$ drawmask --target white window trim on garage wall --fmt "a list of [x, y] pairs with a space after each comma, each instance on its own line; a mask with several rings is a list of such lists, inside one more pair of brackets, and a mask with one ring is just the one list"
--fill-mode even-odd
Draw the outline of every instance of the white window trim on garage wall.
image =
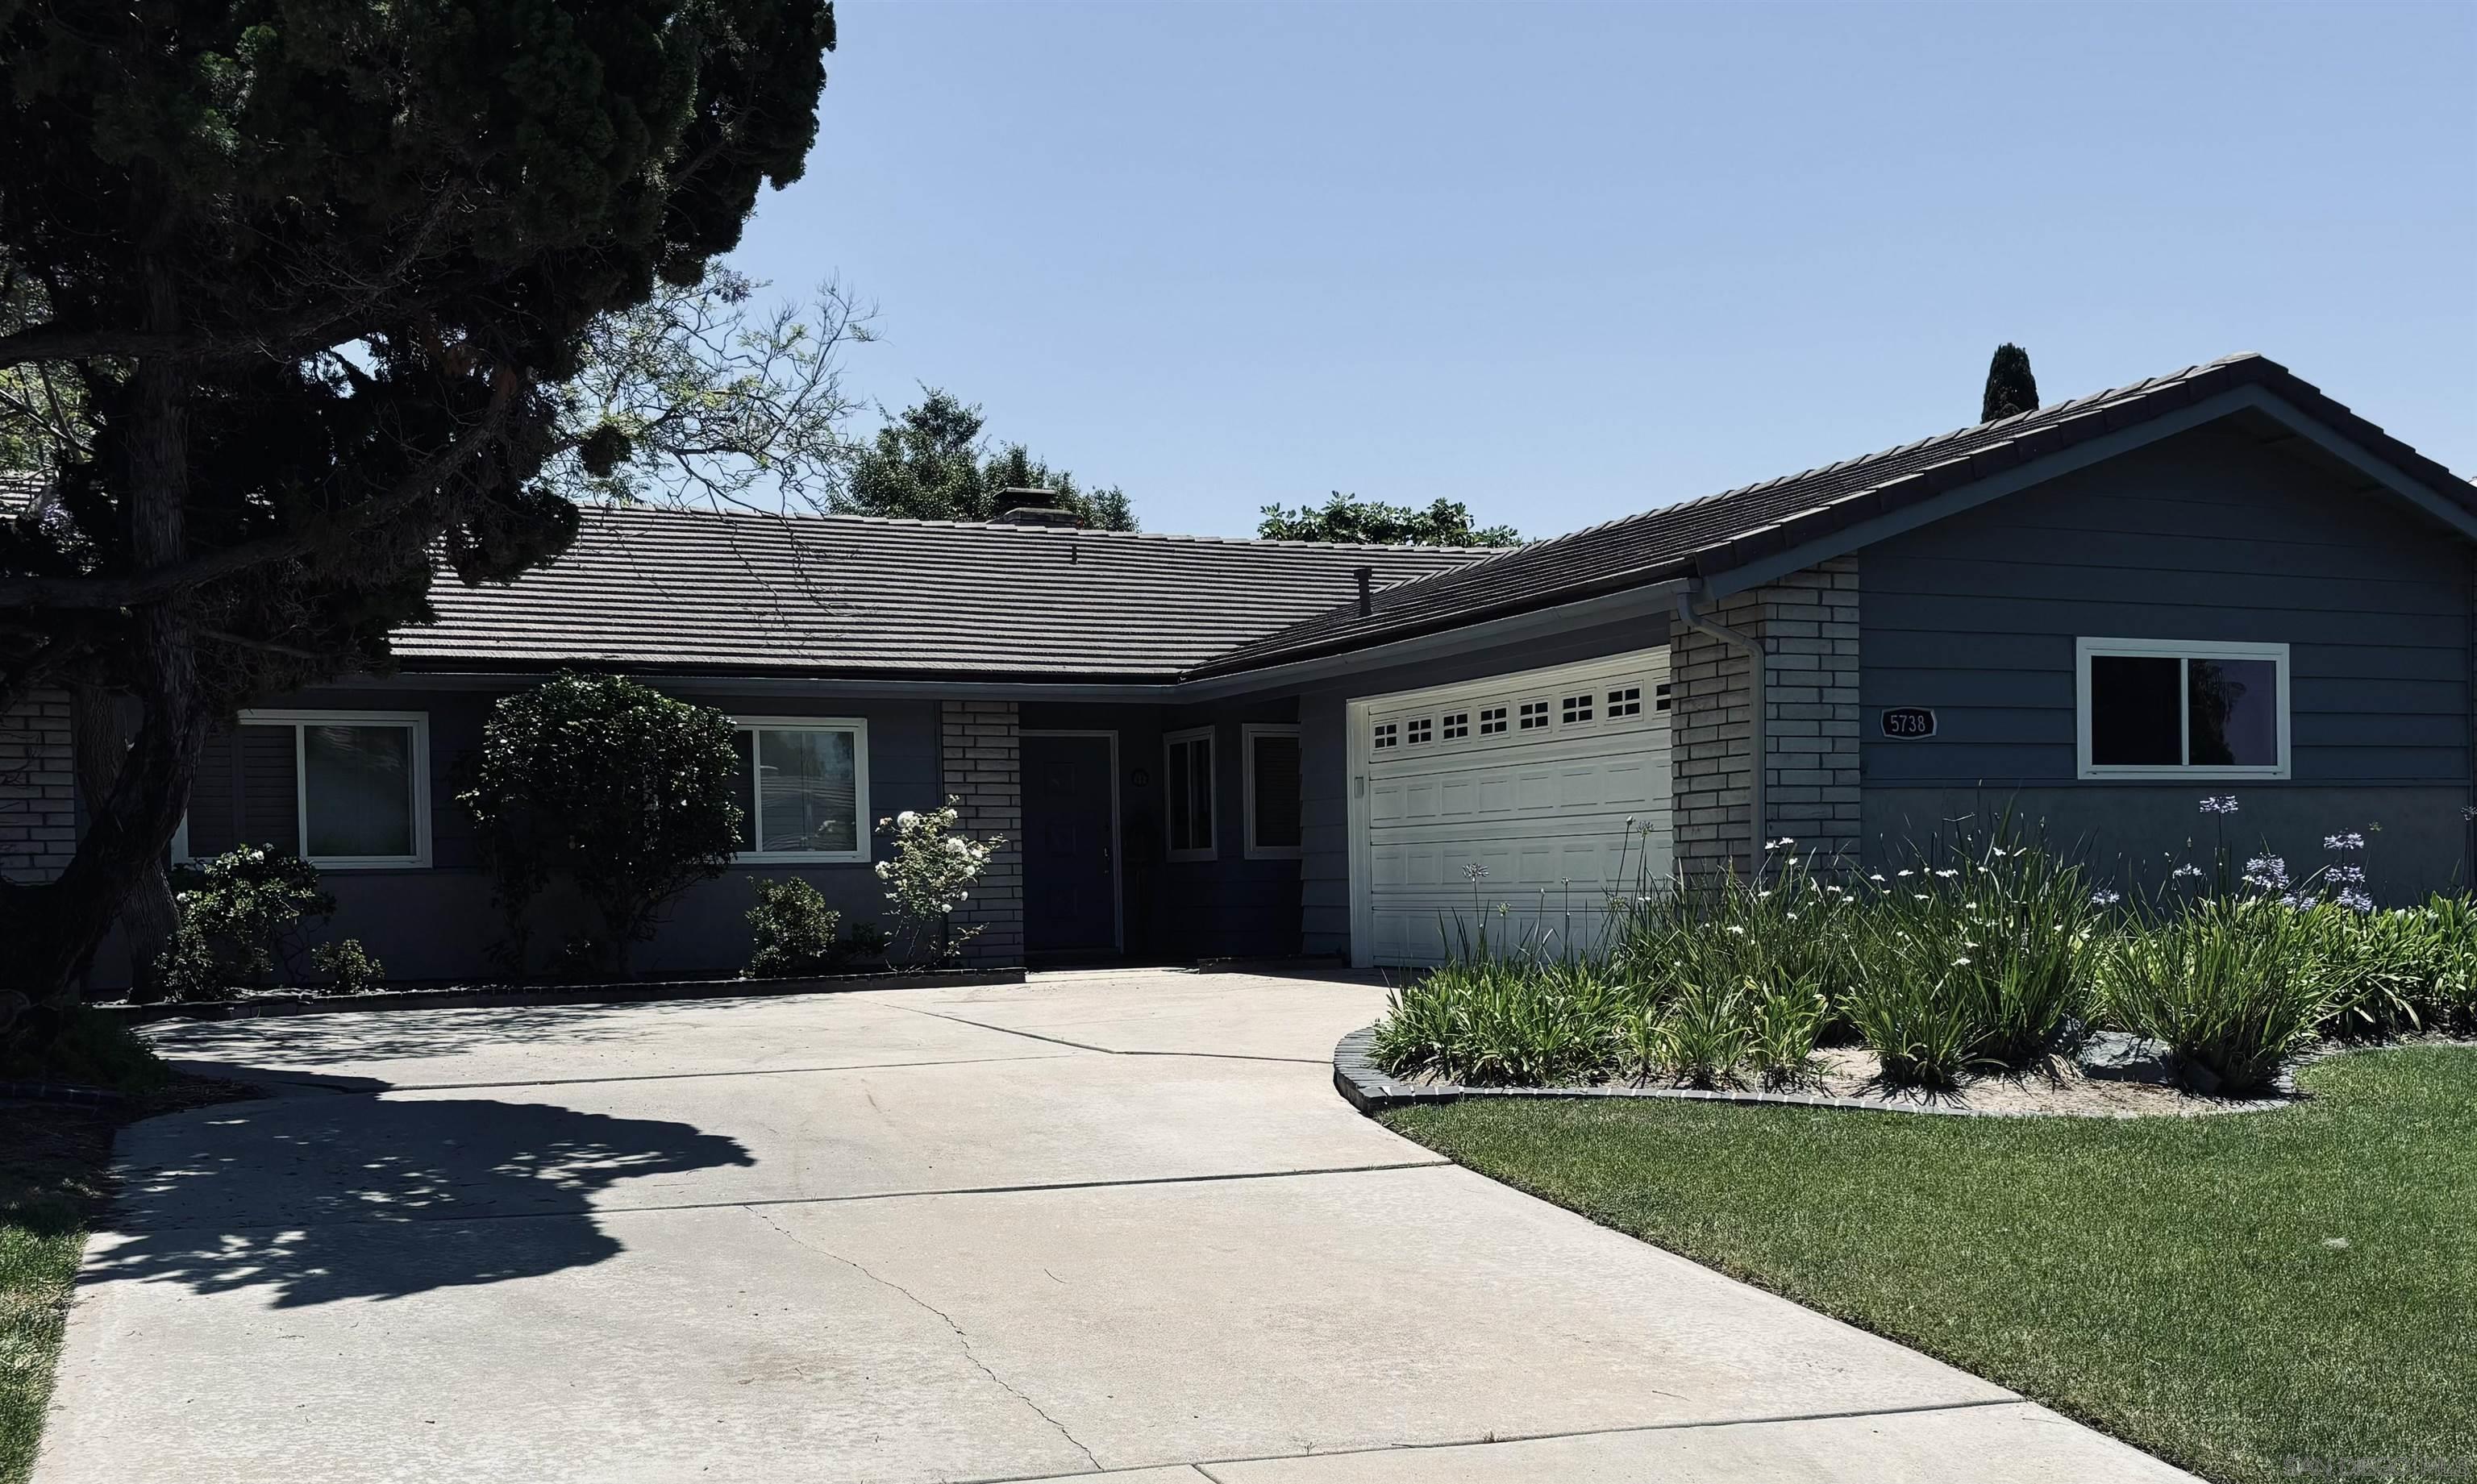
[[[734, 863], [746, 865], [870, 863], [874, 826], [869, 800], [869, 754], [867, 723], [864, 718], [803, 716], [734, 716], [734, 730], [751, 732], [751, 795], [738, 803], [749, 812], [747, 827], [751, 849], [734, 853]], [[762, 739], [752, 734], [762, 730], [811, 730], [850, 732], [853, 736], [854, 777], [855, 849], [848, 851], [763, 851], [758, 782], [761, 767]]]
[[[1164, 859], [1176, 863], [1212, 861], [1217, 859], [1217, 847], [1222, 812], [1217, 795], [1217, 742], [1214, 727], [1208, 726], [1163, 733], [1163, 809]], [[1176, 748], [1201, 741], [1204, 745], [1205, 798], [1209, 801], [1207, 843], [1199, 848], [1180, 849], [1174, 845], [1173, 815], [1168, 794], [1173, 775], [1168, 760]]]
[[[2082, 780], [2192, 780], [2288, 779], [2291, 775], [2290, 646], [2286, 643], [2082, 637], [2077, 640], [2075, 660], [2077, 776]], [[2273, 765], [2100, 764], [2092, 762], [2091, 660], [2093, 656], [2268, 660], [2275, 664], [2278, 763]], [[2189, 757], [2189, 687], [2179, 685], [2181, 744]]]
[[1303, 855], [1303, 845], [1282, 846], [1261, 846], [1256, 839], [1257, 809], [1256, 741], [1261, 736], [1286, 736], [1298, 741], [1302, 736], [1302, 728], [1295, 724], [1245, 723], [1240, 726], [1243, 778], [1243, 824], [1245, 859], [1300, 859]]
[[[432, 865], [432, 838], [429, 783], [429, 735], [427, 712], [257, 709], [240, 711], [236, 726], [289, 727], [293, 735], [293, 765], [295, 777], [296, 853], [318, 870], [424, 869]], [[409, 764], [413, 853], [400, 856], [311, 856], [307, 851], [310, 822], [304, 730], [316, 726], [401, 726], [412, 731]], [[171, 845], [171, 860], [181, 864], [192, 863], [186, 809]]]

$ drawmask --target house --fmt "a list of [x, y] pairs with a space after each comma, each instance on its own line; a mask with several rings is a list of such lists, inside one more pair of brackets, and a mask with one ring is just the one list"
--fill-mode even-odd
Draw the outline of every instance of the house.
[[[745, 957], [749, 877], [807, 876], [850, 916], [880, 917], [874, 819], [958, 796], [969, 828], [1013, 841], [966, 909], [985, 961], [1319, 954], [1382, 965], [1434, 960], [1456, 920], [1504, 907], [1503, 931], [1556, 930], [1638, 877], [1750, 868], [1770, 839], [1867, 866], [2006, 813], [2084, 847], [2108, 874], [2153, 880], [2225, 838], [2314, 867], [2329, 833], [2369, 831], [2375, 893], [2393, 900], [2466, 878], [2477, 735], [2477, 489], [2263, 357], [2242, 356], [1504, 552], [1352, 548], [988, 525], [624, 510], [593, 514], [571, 556], [509, 588], [438, 587], [439, 624], [400, 635], [401, 675], [323, 688], [250, 713], [209, 750], [180, 849], [270, 840], [317, 859], [341, 904], [338, 922], [407, 978], [483, 974], [497, 924], [445, 779], [497, 697], [568, 666], [629, 672], [737, 717], [750, 763], [753, 850], [682, 901], [639, 962], [655, 970], [727, 971]], [[45, 859], [22, 839], [0, 863], [39, 870]], [[2200, 798], [2234, 794], [2241, 813], [2203, 817]]]

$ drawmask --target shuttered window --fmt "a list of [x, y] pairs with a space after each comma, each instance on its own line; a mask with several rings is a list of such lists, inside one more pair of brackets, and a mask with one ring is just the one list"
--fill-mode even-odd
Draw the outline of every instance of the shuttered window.
[[304, 857], [324, 870], [429, 865], [427, 719], [417, 713], [298, 712], [245, 711], [235, 729], [211, 736], [202, 754], [184, 824], [174, 843], [175, 859], [205, 859], [245, 844]]
[[1248, 858], [1297, 858], [1301, 850], [1302, 753], [1298, 727], [1250, 723], [1242, 728], [1246, 772], [1247, 838], [1245, 848]]
[[735, 799], [743, 813], [738, 853], [780, 862], [857, 862], [870, 859], [870, 822], [868, 818], [866, 724], [859, 719], [788, 718], [738, 718], [739, 775]]

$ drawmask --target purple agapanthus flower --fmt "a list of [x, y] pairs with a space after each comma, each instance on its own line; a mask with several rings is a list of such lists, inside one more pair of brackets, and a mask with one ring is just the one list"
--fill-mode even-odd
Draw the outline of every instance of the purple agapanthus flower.
[[2361, 888], [2351, 887], [2339, 891], [2335, 898], [2339, 904], [2362, 914], [2371, 913], [2374, 909], [2374, 903], [2369, 894]]
[[2358, 832], [2346, 832], [2325, 836], [2324, 848], [2329, 851], [2363, 851], [2365, 847], [2364, 835]]
[[2325, 875], [2330, 881], [2343, 886], [2363, 884], [2366, 878], [2364, 867], [2352, 865], [2334, 865], [2326, 869]]
[[2239, 804], [2235, 795], [2223, 796], [2207, 796], [2200, 800], [2199, 807], [2200, 813], [2217, 815], [2231, 815], [2239, 812]]
[[2263, 855], [2251, 858], [2246, 863], [2242, 879], [2247, 884], [2264, 892], [2286, 891], [2290, 884], [2287, 864], [2282, 856]]

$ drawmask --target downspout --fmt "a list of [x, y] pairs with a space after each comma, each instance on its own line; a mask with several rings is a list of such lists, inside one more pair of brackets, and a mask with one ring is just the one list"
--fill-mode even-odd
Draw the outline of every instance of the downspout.
[[1676, 615], [1679, 622], [1749, 656], [1750, 669], [1749, 722], [1750, 733], [1748, 879], [1758, 879], [1762, 873], [1768, 824], [1765, 782], [1767, 768], [1767, 656], [1762, 641], [1720, 624], [1697, 612], [1691, 590], [1677, 594]]

